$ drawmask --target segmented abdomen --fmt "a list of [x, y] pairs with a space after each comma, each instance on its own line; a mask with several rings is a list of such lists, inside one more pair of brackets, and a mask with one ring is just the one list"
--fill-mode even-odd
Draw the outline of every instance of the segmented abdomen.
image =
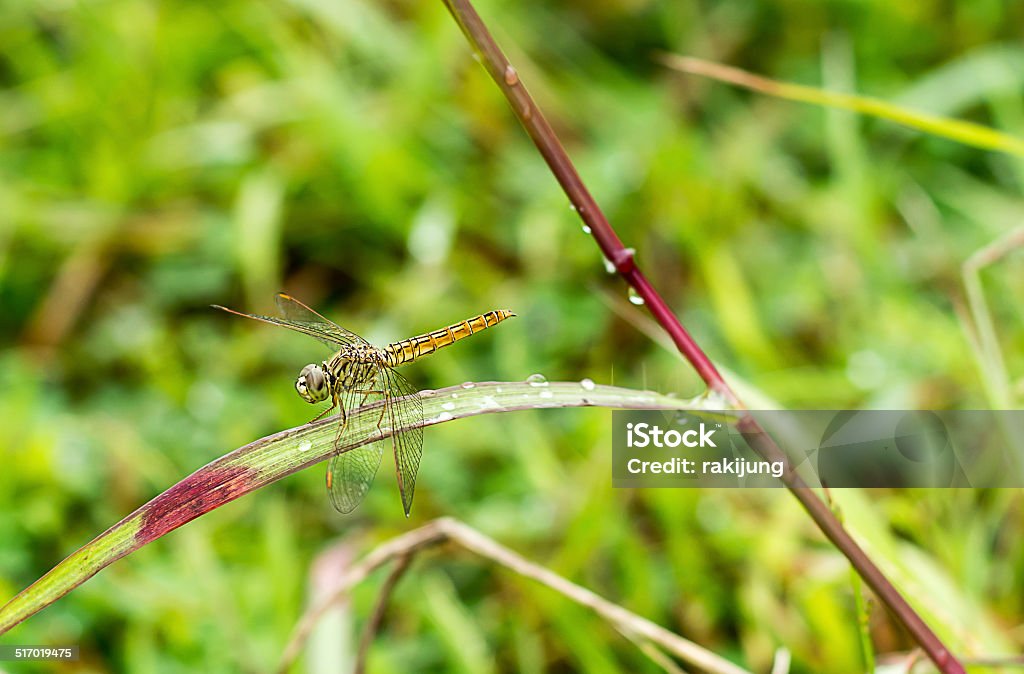
[[516, 315], [508, 310], [494, 310], [432, 332], [424, 334], [394, 343], [384, 347], [389, 365], [396, 366], [412, 361], [494, 325]]

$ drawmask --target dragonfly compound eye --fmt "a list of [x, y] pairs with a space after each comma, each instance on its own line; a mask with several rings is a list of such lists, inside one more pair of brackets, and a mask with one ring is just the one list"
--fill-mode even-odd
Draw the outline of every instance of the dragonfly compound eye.
[[303, 399], [312, 404], [326, 400], [329, 395], [327, 381], [323, 370], [319, 365], [313, 364], [309, 364], [302, 369], [295, 383], [296, 390]]

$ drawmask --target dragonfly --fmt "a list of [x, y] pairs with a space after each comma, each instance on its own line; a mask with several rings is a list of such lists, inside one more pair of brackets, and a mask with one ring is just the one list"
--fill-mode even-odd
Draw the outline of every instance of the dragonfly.
[[[330, 400], [331, 405], [315, 417], [313, 422], [338, 408], [339, 423], [334, 442], [334, 453], [329, 462], [326, 475], [327, 492], [334, 508], [345, 514], [352, 512], [362, 501], [376, 476], [387, 444], [391, 445], [399, 491], [405, 514], [409, 517], [423, 446], [423, 410], [421, 398], [409, 381], [395, 369], [517, 315], [507, 310], [492, 310], [437, 330], [379, 347], [375, 346], [356, 334], [332, 322], [290, 295], [278, 293], [276, 301], [280, 316], [267, 316], [243, 313], [218, 305], [213, 307], [232, 314], [283, 327], [308, 335], [336, 351], [333, 355], [319, 363], [311, 363], [302, 368], [294, 384], [299, 396], [312, 405]], [[383, 401], [377, 428], [385, 424], [393, 431], [389, 437], [342, 452], [349, 414], [367, 401]]]

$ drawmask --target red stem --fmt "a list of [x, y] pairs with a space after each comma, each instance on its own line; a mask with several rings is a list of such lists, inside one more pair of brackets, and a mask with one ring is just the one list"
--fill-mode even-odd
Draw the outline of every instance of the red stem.
[[[642, 299], [654, 317], [711, 390], [719, 394], [734, 407], [743, 409], [742, 403], [709, 358], [697, 344], [636, 265], [634, 250], [625, 247], [586, 187], [552, 128], [520, 80], [519, 75], [498, 46], [469, 0], [443, 0], [490, 75], [508, 100], [512, 108], [597, 243], [605, 257]], [[879, 598], [901, 622], [942, 673], [949, 674], [965, 674], [964, 668], [843, 527], [830, 509], [799, 476], [788, 472], [784, 478], [787, 486], [826, 536], [846, 557]], [[784, 453], [751, 415], [745, 414], [739, 422], [739, 428], [752, 448], [764, 457], [784, 457]]]

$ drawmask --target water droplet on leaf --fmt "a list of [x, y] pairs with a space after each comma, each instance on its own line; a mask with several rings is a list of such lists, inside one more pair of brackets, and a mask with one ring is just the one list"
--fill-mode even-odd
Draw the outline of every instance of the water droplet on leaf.
[[501, 407], [498, 403], [492, 396], [486, 396], [482, 399], [478, 403], [482, 409], [500, 409]]
[[548, 382], [542, 374], [536, 373], [530, 375], [526, 380], [529, 385], [535, 387], [544, 387], [548, 386]]

